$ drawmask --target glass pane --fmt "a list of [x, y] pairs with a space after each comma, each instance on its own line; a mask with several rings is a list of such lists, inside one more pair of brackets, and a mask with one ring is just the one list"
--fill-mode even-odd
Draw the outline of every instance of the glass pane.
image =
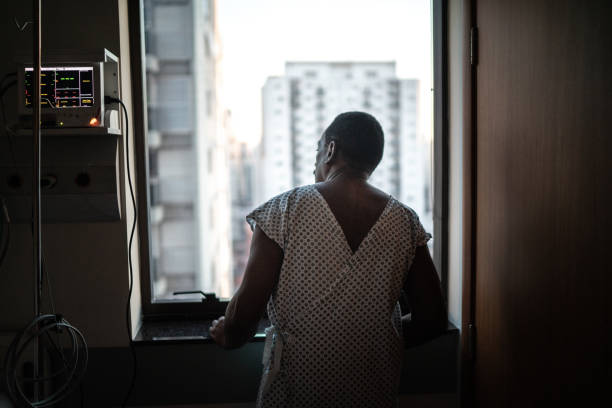
[[151, 210], [151, 240], [154, 298], [174, 298], [172, 291], [197, 290], [216, 293], [220, 297], [231, 297], [241, 282], [249, 251], [251, 232], [243, 217], [255, 207], [275, 195], [296, 186], [313, 183], [316, 141], [337, 114], [351, 109], [372, 113], [381, 123], [386, 134], [384, 158], [369, 181], [415, 209], [428, 232], [433, 230], [432, 211], [432, 56], [430, 0], [325, 1], [307, 0], [144, 0], [145, 18]]

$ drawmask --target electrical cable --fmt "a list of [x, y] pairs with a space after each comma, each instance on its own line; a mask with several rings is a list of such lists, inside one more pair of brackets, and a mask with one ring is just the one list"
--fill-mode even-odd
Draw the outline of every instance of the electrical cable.
[[133, 369], [130, 384], [121, 406], [125, 407], [134, 388], [137, 370], [137, 358], [132, 335], [130, 309], [131, 299], [133, 288], [133, 271], [131, 251], [137, 221], [138, 213], [131, 176], [130, 164], [129, 135], [129, 121], [127, 109], [124, 103], [120, 99], [108, 96], [105, 96], [104, 103], [107, 104], [117, 103], [121, 106], [126, 119], [125, 128], [126, 169], [131, 199], [134, 215], [128, 245], [129, 288], [126, 306], [126, 325], [129, 338], [129, 342], [133, 363]]
[[[81, 383], [85, 373], [88, 361], [88, 348], [84, 337], [81, 332], [69, 323], [59, 314], [44, 314], [37, 317], [20, 332], [11, 343], [5, 356], [4, 365], [6, 388], [12, 400], [18, 406], [23, 406], [40, 408], [53, 406], [62, 400], [74, 390], [77, 385]], [[62, 358], [63, 368], [49, 375], [33, 378], [19, 377], [18, 372], [18, 361], [30, 344], [35, 340], [45, 334]], [[66, 374], [63, 384], [49, 396], [37, 401], [30, 400], [19, 383], [36, 383], [47, 382], [56, 379]], [[67, 360], [49, 334], [50, 330], [60, 333], [62, 329], [70, 336], [72, 352]]]

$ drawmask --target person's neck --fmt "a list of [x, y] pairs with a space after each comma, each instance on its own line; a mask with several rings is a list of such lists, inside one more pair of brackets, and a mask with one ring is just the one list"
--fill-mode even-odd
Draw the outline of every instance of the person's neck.
[[326, 183], [332, 184], [340, 181], [343, 182], [359, 183], [360, 184], [366, 183], [369, 176], [367, 172], [357, 170], [347, 165], [332, 167], [329, 172], [325, 180]]

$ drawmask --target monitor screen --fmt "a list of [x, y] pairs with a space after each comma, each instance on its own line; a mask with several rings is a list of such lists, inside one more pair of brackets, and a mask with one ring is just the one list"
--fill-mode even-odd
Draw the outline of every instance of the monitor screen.
[[[70, 108], [94, 106], [94, 75], [92, 66], [72, 66], [70, 67], [43, 67], [41, 70], [41, 107], [64, 108]], [[32, 94], [33, 86], [32, 82], [33, 76], [33, 68], [26, 66], [24, 79], [25, 93], [25, 103], [26, 107], [31, 108], [32, 104]]]

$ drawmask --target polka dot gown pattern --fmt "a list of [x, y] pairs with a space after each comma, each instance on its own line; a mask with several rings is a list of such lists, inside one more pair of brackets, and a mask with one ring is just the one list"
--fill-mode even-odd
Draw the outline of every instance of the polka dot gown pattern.
[[[264, 372], [257, 399], [257, 407], [392, 407], [396, 405], [403, 351], [402, 333], [398, 301], [405, 276], [413, 260], [416, 247], [425, 245], [431, 236], [425, 232], [415, 212], [391, 196], [384, 210], [354, 254], [351, 249], [340, 226], [324, 198], [313, 185], [296, 188], [274, 197], [247, 215], [247, 222], [253, 227], [258, 226], [284, 250], [284, 257], [278, 282], [268, 303], [268, 313], [273, 329], [268, 340], [271, 350], [264, 354]], [[281, 365], [277, 373], [273, 368], [275, 361]]]

